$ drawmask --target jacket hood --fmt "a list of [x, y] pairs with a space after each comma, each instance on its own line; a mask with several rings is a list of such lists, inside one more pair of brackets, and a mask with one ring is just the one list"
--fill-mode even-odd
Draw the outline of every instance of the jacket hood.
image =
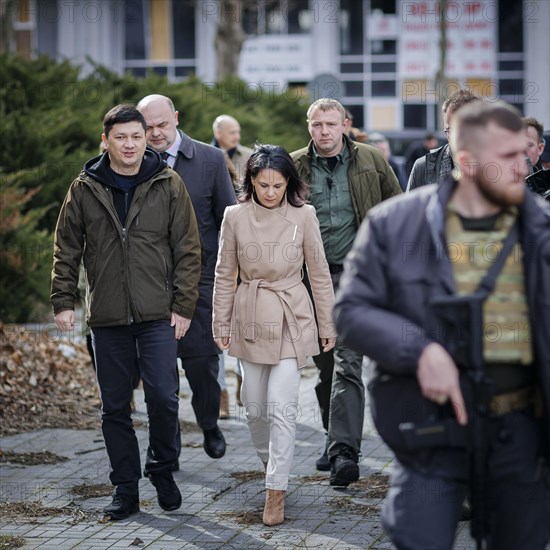
[[[89, 176], [103, 185], [115, 188], [119, 188], [113, 177], [110, 169], [110, 161], [108, 153], [106, 152], [98, 156], [87, 161], [84, 166], [84, 172]], [[148, 147], [146, 147], [144, 155], [136, 181], [136, 185], [149, 181], [151, 178], [165, 169], [167, 165], [159, 153]]]

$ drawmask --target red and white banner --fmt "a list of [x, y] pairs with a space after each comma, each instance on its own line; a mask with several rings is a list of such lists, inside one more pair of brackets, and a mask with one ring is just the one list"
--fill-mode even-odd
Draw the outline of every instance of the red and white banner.
[[[473, 78], [492, 78], [496, 72], [498, 2], [494, 0], [449, 0], [444, 14], [447, 38], [446, 77], [454, 79]], [[440, 47], [440, 9], [438, 0], [407, 1], [403, 0], [400, 4], [400, 19], [401, 35], [399, 41], [398, 73], [402, 79], [433, 79], [439, 67]]]

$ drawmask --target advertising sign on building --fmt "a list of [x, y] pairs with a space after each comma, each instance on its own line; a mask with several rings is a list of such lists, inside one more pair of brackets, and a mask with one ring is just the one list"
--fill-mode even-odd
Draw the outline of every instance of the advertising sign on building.
[[286, 35], [282, 37], [278, 35], [263, 35], [249, 38], [244, 42], [240, 57], [239, 70], [239, 77], [248, 82], [276, 82], [284, 85], [290, 82], [306, 82], [313, 78], [311, 37], [307, 35]]
[[[447, 2], [445, 13], [447, 44], [446, 67], [446, 77], [453, 79], [476, 78], [490, 78], [496, 71], [497, 29], [498, 8], [496, 0], [455, 0]], [[404, 0], [400, 5], [401, 33], [399, 41], [399, 74], [402, 79], [433, 79], [439, 67], [440, 11], [439, 0], [408, 1]]]

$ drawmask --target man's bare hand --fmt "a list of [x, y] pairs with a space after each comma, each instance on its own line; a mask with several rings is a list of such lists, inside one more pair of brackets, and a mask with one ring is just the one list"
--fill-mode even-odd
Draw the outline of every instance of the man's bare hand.
[[230, 344], [230, 338], [229, 336], [225, 336], [223, 337], [215, 337], [214, 340], [219, 349], [222, 350], [228, 349]]
[[463, 396], [460, 388], [459, 377], [459, 371], [453, 360], [446, 350], [440, 344], [434, 343], [430, 343], [423, 351], [419, 358], [417, 372], [417, 377], [423, 396], [441, 405], [445, 403], [449, 400], [453, 406], [458, 423], [464, 426], [467, 422], [467, 415]]
[[172, 312], [170, 325], [175, 327], [175, 336], [178, 340], [182, 338], [186, 333], [189, 328], [191, 321], [191, 319], [186, 318], [179, 315], [173, 312]]
[[57, 329], [61, 331], [70, 331], [74, 330], [74, 324], [75, 326], [74, 318], [75, 320], [74, 310], [65, 310], [55, 315], [54, 314], [54, 319]]

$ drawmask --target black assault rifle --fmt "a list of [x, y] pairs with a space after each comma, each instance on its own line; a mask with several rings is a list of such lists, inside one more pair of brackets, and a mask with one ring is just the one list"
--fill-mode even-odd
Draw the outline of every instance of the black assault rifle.
[[460, 381], [468, 418], [468, 426], [460, 426], [454, 417], [450, 416], [442, 420], [424, 424], [402, 423], [400, 428], [407, 446], [410, 450], [432, 447], [466, 447], [469, 457], [469, 483], [472, 514], [470, 529], [478, 550], [486, 549], [489, 530], [488, 478], [488, 421], [490, 414], [490, 404], [493, 393], [493, 385], [484, 368], [483, 347], [483, 305], [485, 300], [493, 290], [497, 277], [502, 268], [507, 257], [518, 239], [518, 230], [516, 222], [510, 232], [499, 255], [473, 294], [464, 296], [448, 295], [435, 297], [430, 304], [430, 312], [442, 335], [442, 343], [460, 369]]

